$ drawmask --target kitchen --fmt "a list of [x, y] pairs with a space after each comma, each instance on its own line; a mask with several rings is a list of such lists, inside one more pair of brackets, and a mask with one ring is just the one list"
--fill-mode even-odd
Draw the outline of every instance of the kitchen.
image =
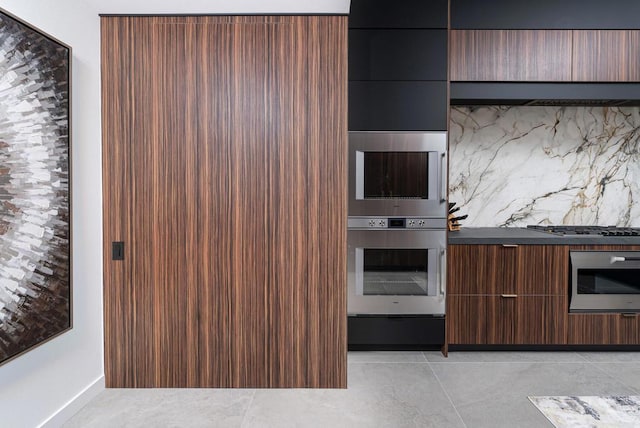
[[[505, 266], [515, 266], [520, 260], [540, 256], [544, 265], [552, 267], [554, 274], [563, 279], [555, 282], [557, 288], [545, 290], [543, 295], [507, 297], [516, 293], [511, 290], [495, 290], [469, 293], [465, 290], [455, 293], [455, 275], [469, 275], [470, 269], [453, 270], [447, 273], [447, 305], [455, 302], [450, 297], [456, 293], [458, 303], [467, 300], [466, 309], [475, 304], [482, 316], [487, 309], [494, 311], [498, 302], [503, 298], [509, 302], [527, 297], [564, 301], [552, 308], [562, 308], [561, 318], [565, 324], [554, 330], [558, 341], [565, 343], [569, 340], [567, 329], [570, 317], [581, 326], [578, 330], [584, 338], [593, 335], [600, 344], [609, 341], [614, 347], [624, 343], [638, 343], [635, 314], [625, 311], [626, 317], [619, 313], [612, 316], [605, 314], [569, 314], [569, 252], [569, 247], [601, 244], [605, 238], [563, 237], [546, 232], [535, 232], [516, 228], [539, 222], [537, 218], [520, 223], [508, 220], [513, 213], [536, 214], [540, 211], [523, 209], [531, 200], [531, 185], [516, 185], [515, 189], [527, 189], [520, 209], [515, 209], [510, 198], [518, 193], [511, 188], [501, 196], [499, 207], [491, 206], [490, 201], [495, 189], [502, 187], [505, 181], [491, 180], [492, 188], [485, 188], [482, 198], [470, 197], [465, 188], [478, 177], [467, 175], [465, 162], [471, 158], [479, 162], [483, 161], [472, 148], [473, 144], [468, 132], [476, 133], [487, 141], [481, 141], [486, 154], [496, 154], [496, 133], [505, 128], [512, 129], [514, 120], [525, 124], [513, 136], [521, 135], [539, 125], [537, 132], [552, 130], [557, 114], [563, 114], [567, 121], [557, 129], [568, 134], [573, 134], [570, 124], [576, 118], [584, 123], [592, 123], [590, 118], [596, 107], [577, 106], [563, 107], [559, 105], [522, 107], [517, 106], [497, 107], [512, 103], [523, 103], [535, 100], [556, 100], [561, 96], [566, 99], [604, 100], [633, 101], [630, 105], [620, 107], [611, 105], [607, 112], [616, 111], [614, 116], [605, 116], [604, 109], [597, 113], [597, 123], [604, 118], [611, 119], [616, 130], [625, 119], [633, 123], [637, 115], [635, 83], [625, 83], [621, 92], [615, 87], [593, 83], [586, 84], [562, 83], [558, 85], [538, 85], [497, 82], [484, 82], [480, 85], [451, 79], [446, 63], [450, 39], [447, 35], [449, 24], [446, 19], [443, 25], [437, 13], [428, 13], [435, 21], [426, 24], [430, 33], [436, 35], [433, 49], [438, 59], [445, 55], [443, 60], [433, 61], [426, 79], [410, 74], [405, 81], [394, 76], [370, 78], [372, 82], [353, 85], [353, 91], [371, 96], [377, 92], [358, 90], [363, 87], [377, 87], [382, 94], [394, 93], [389, 88], [394, 87], [411, 102], [398, 105], [391, 101], [381, 102], [376, 98], [366, 100], [360, 107], [375, 107], [368, 118], [356, 104], [350, 103], [349, 110], [362, 125], [351, 130], [374, 129], [378, 131], [407, 129], [434, 130], [429, 132], [448, 132], [449, 146], [447, 156], [450, 173], [448, 177], [449, 201], [455, 201], [459, 210], [455, 213], [456, 217], [469, 216], [459, 221], [463, 228], [458, 232], [448, 232], [447, 262], [452, 270], [451, 262], [462, 257], [469, 257], [469, 261], [491, 260], [503, 276], [526, 285], [523, 274], [536, 281], [542, 275], [536, 266], [516, 269], [506, 273]], [[456, 326], [447, 326], [447, 338], [444, 342], [443, 317], [422, 316], [410, 318], [392, 317], [391, 322], [416, 322], [418, 330], [423, 322], [439, 322], [439, 338], [417, 338], [428, 342], [428, 348], [438, 350], [412, 353], [350, 353], [349, 358], [349, 391], [322, 391], [296, 394], [286, 390], [243, 390], [231, 391], [222, 399], [212, 398], [204, 391], [194, 390], [187, 392], [180, 406], [195, 418], [199, 411], [196, 405], [205, 401], [218, 407], [220, 416], [226, 412], [235, 418], [239, 409], [245, 410], [251, 406], [274, 417], [273, 425], [285, 425], [293, 422], [308, 423], [312, 420], [323, 421], [322, 417], [337, 412], [343, 419], [330, 419], [328, 423], [351, 422], [355, 425], [411, 426], [411, 422], [440, 422], [439, 426], [489, 426], [484, 424], [501, 422], [521, 422], [521, 426], [526, 426], [526, 421], [542, 422], [510, 397], [516, 394], [599, 394], [634, 393], [637, 376], [637, 364], [633, 362], [633, 353], [597, 355], [583, 354], [568, 350], [561, 353], [526, 352], [487, 354], [479, 352], [467, 353], [461, 350], [465, 346], [481, 349], [486, 345], [475, 343], [489, 335], [489, 320], [479, 324], [475, 315], [472, 319], [458, 319], [457, 325], [462, 331], [456, 333]], [[74, 124], [77, 134], [74, 141], [84, 141], [74, 146], [74, 176], [83, 178], [75, 185], [75, 210], [82, 214], [76, 217], [76, 241], [74, 261], [74, 277], [77, 285], [74, 292], [74, 302], [76, 309], [73, 336], [65, 336], [5, 366], [0, 374], [5, 388], [0, 399], [0, 406], [8, 415], [8, 423], [30, 421], [27, 426], [37, 425], [54, 414], [52, 426], [67, 419], [94, 396], [104, 390], [103, 343], [102, 296], [102, 254], [99, 249], [110, 255], [111, 240], [105, 237], [103, 246], [99, 239], [102, 229], [100, 158], [100, 93], [99, 30], [96, 15], [105, 11], [104, 7], [92, 6], [74, 1], [62, 2], [59, 9], [44, 2], [38, 5], [42, 10], [34, 12], [34, 6], [18, 1], [5, 1], [3, 5], [45, 29], [49, 28], [62, 39], [73, 41], [75, 65], [74, 74], [76, 79]], [[575, 10], [585, 10], [599, 2], [582, 2], [578, 5], [571, 2], [538, 2], [534, 5], [503, 1], [495, 4], [500, 13], [487, 7], [488, 2], [476, 3], [469, 1], [462, 3], [469, 17], [480, 17], [487, 25], [481, 29], [505, 29], [504, 21], [499, 21], [500, 16], [509, 16], [510, 26], [529, 16], [536, 16], [535, 11], [559, 7], [568, 9], [546, 14], [544, 18], [552, 23], [561, 20], [570, 28], [583, 28], [570, 19], [578, 19]], [[151, 399], [140, 398], [133, 390], [123, 392], [121, 397], [116, 397], [117, 389], [108, 389], [106, 398], [121, 411], [112, 413], [114, 418], [134, 415], [137, 407], [141, 408], [150, 403], [164, 403], [138, 422], [155, 421], [154, 416], [180, 411], [170, 400], [172, 392], [150, 389], [145, 391]], [[614, 13], [620, 8], [610, 7], [610, 2], [592, 14], [594, 22], [583, 24], [587, 29], [599, 24], [606, 28], [617, 28], [610, 19], [631, 21], [622, 24], [624, 28], [636, 29], [634, 2], [624, 2], [628, 12], [621, 15]], [[212, 13], [206, 6], [178, 8], [169, 4], [156, 8], [147, 5], [137, 10], [133, 7], [141, 2], [130, 2], [133, 6], [126, 8], [124, 2], [116, 2], [112, 12], [134, 14], [184, 12]], [[544, 163], [558, 161], [559, 157], [554, 150], [557, 144], [565, 152], [572, 149], [561, 145], [558, 139], [540, 147], [538, 143], [542, 136], [534, 132], [526, 146], [531, 152], [536, 145], [543, 153], [536, 152], [536, 159], [542, 158]], [[394, 215], [385, 217], [391, 218], [399, 233], [404, 220], [405, 230], [413, 215]], [[553, 216], [552, 223], [594, 225], [593, 217], [584, 216], [566, 223]], [[381, 8], [380, 19], [391, 15], [403, 5], [395, 3]], [[282, 9], [261, 7], [243, 11], [247, 13], [276, 13]], [[633, 238], [619, 237], [606, 243], [637, 245]], [[493, 223], [496, 212], [506, 206], [510, 207], [509, 215]], [[508, 182], [515, 185], [519, 170], [499, 171], [509, 176]], [[408, 57], [399, 50], [391, 65], [403, 63]], [[512, 226], [508, 239], [499, 233], [505, 228], [494, 229], [506, 223]], [[440, 350], [444, 343], [452, 345], [447, 360], [442, 357]], [[502, 152], [526, 160], [528, 155], [510, 150]], [[553, 205], [542, 205], [542, 209], [552, 211], [559, 199], [549, 198]], [[306, 13], [336, 13], [337, 8], [330, 10], [305, 10]], [[50, 385], [58, 385], [55, 396], [45, 394]], [[22, 399], [13, 397], [8, 393], [15, 390], [24, 391]], [[231, 426], [241, 424], [241, 419], [223, 419]], [[451, 333], [466, 335], [467, 339], [456, 342]], [[238, 13], [228, 4], [227, 9], [216, 11], [220, 13]], [[615, 179], [608, 188], [616, 190], [622, 181]], [[596, 169], [594, 177], [602, 178], [600, 171], [609, 173], [610, 169]], [[386, 338], [397, 338], [397, 330], [390, 329]], [[573, 206], [569, 199], [561, 199], [561, 207]], [[433, 291], [438, 295], [440, 279], [436, 277]], [[534, 250], [544, 248], [542, 254], [532, 254], [530, 250], [537, 243]], [[435, 260], [428, 261], [429, 265], [442, 263], [435, 252]], [[625, 161], [632, 167], [634, 158], [632, 152]], [[487, 256], [482, 260], [478, 253], [478, 249], [486, 251]], [[401, 34], [402, 47], [411, 46]], [[629, 215], [634, 216], [636, 204], [631, 204]], [[346, 236], [346, 198], [345, 194], [344, 228]], [[637, 223], [630, 222], [617, 225], [637, 227]], [[539, 172], [534, 170], [537, 185], [541, 181]], [[452, 0], [452, 25], [455, 9], [456, 0]], [[395, 395], [395, 391], [409, 390], [411, 393]], [[478, 29], [476, 24], [465, 25], [466, 29]], [[579, 161], [574, 177], [582, 172]], [[616, 214], [626, 215], [625, 210], [616, 208]], [[502, 313], [512, 313], [513, 308], [505, 307]], [[487, 367], [482, 375], [477, 372], [478, 367]], [[254, 414], [246, 416], [248, 421], [256, 421]], [[387, 403], [396, 403], [398, 407], [391, 410]], [[417, 336], [413, 334], [405, 340], [415, 341]], [[416, 28], [407, 28], [407, 33], [416, 33]], [[430, 269], [423, 270], [428, 282]], [[608, 210], [603, 208], [597, 216], [603, 216]], [[487, 276], [495, 283], [495, 272]], [[607, 219], [602, 225], [617, 224]], [[494, 340], [504, 342], [505, 334], [501, 332], [502, 337]], [[396, 84], [384, 84], [385, 77]], [[66, 406], [66, 412], [57, 413], [58, 409]], [[333, 392], [346, 393], [330, 398]], [[34, 409], [33, 402], [40, 403], [39, 409]], [[500, 161], [500, 166], [504, 167], [509, 161]], [[451, 307], [447, 307], [446, 314], [453, 313]], [[414, 344], [417, 348], [424, 347], [423, 343]], [[502, 407], [492, 407], [496, 403], [503, 403]], [[566, 166], [558, 167], [554, 166], [550, 169], [559, 170]], [[417, 125], [411, 124], [414, 120], [422, 121]], [[504, 345], [506, 349], [520, 345]], [[460, 283], [469, 283], [463, 276]], [[565, 244], [557, 246], [559, 238]], [[316, 363], [310, 358], [310, 368]], [[390, 66], [388, 72], [394, 72], [395, 68]], [[490, 132], [480, 135], [485, 128]], [[508, 331], [512, 337], [517, 331]], [[547, 340], [549, 333], [545, 333], [543, 339]], [[278, 420], [277, 412], [284, 416]], [[552, 188], [543, 194], [559, 189]], [[467, 303], [477, 297], [477, 302]], [[360, 77], [365, 83], [368, 77]], [[449, 99], [454, 106], [450, 110]], [[482, 127], [475, 124], [484, 121]], [[98, 407], [105, 401], [97, 401]], [[78, 27], [77, 34], [71, 30]], [[619, 156], [628, 156], [622, 151]], [[496, 349], [499, 345], [488, 345]], [[478, 107], [483, 101], [486, 106]], [[345, 259], [345, 278], [347, 268]], [[620, 376], [616, 371], [625, 373]], [[116, 352], [123, 351], [115, 347]], [[404, 339], [400, 344], [406, 345]]]
[[[601, 345], [617, 345], [623, 349], [637, 349], [637, 285], [634, 278], [639, 240], [637, 196], [638, 144], [638, 50], [633, 23], [615, 18], [612, 7], [601, 13], [568, 14], [570, 3], [528, 6], [498, 1], [482, 3], [460, 1], [451, 3], [450, 24], [446, 27], [446, 2], [423, 4], [421, 13], [402, 15], [397, 11], [386, 16], [369, 13], [372, 2], [353, 2], [350, 18], [350, 137], [363, 140], [367, 130], [372, 135], [409, 135], [416, 130], [448, 131], [448, 161], [448, 199], [463, 227], [448, 233], [446, 329], [436, 323], [444, 312], [431, 309], [403, 317], [396, 296], [390, 296], [386, 316], [372, 304], [370, 312], [349, 306], [350, 349], [413, 349], [438, 344], [447, 331], [442, 350], [514, 347], [521, 349], [597, 347]], [[380, 234], [377, 215], [393, 214], [395, 221], [406, 221], [419, 214], [408, 209], [391, 213], [371, 209], [370, 235]], [[439, 68], [447, 43], [445, 28], [449, 28], [449, 69]], [[434, 260], [426, 264], [434, 273], [433, 281], [445, 275]], [[448, 89], [451, 109], [436, 109]], [[430, 182], [444, 182], [430, 164]], [[598, 254], [601, 261], [577, 262], [582, 257]], [[406, 166], [403, 171], [407, 179], [420, 170]], [[350, 197], [350, 216], [364, 215], [361, 210], [352, 209], [354, 198]], [[604, 323], [611, 324], [614, 335], [598, 328]], [[610, 66], [615, 57], [628, 62]], [[436, 249], [436, 240], [421, 245]], [[607, 262], [614, 256], [623, 261], [614, 264]], [[350, 249], [362, 247], [353, 239]], [[439, 331], [429, 338], [425, 331]], [[588, 8], [603, 8], [594, 2]]]

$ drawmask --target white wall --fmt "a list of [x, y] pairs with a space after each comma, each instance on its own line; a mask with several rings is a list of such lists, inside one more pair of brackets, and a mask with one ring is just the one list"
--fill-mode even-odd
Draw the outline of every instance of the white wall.
[[244, 14], [310, 13], [328, 13], [341, 14], [348, 13], [350, 0], [108, 0], [84, 0], [98, 7], [100, 13], [131, 14], [148, 14], [197, 13]]
[[[74, 409], [73, 405], [56, 415], [66, 404], [88, 387], [90, 392], [82, 397], [87, 398], [103, 387], [102, 284], [101, 244], [102, 240], [100, 93], [99, 22], [98, 12], [94, 8], [76, 0], [0, 0], [0, 7], [59, 39], [72, 47], [72, 121], [71, 144], [72, 155], [73, 311], [73, 329], [0, 367], [0, 427], [36, 427], [53, 416], [49, 425], [56, 426]], [[74, 405], [83, 404], [79, 399]]]
[[60, 425], [91, 398], [103, 389], [102, 256], [101, 143], [100, 112], [100, 66], [99, 13], [135, 14], [242, 13], [347, 13], [351, 4], [349, 0], [123, 0], [0, 0], [0, 7], [46, 32], [72, 47], [72, 130], [73, 286], [73, 329], [0, 367], [0, 426], [13, 428]]

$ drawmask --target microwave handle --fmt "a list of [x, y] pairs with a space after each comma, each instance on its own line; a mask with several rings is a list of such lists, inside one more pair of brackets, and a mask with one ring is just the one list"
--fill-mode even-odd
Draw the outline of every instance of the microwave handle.
[[446, 248], [441, 248], [439, 253], [440, 261], [439, 289], [440, 295], [443, 296], [445, 295], [446, 281]]
[[446, 202], [446, 173], [447, 175], [446, 166], [446, 154], [441, 152], [440, 159], [440, 171], [439, 177], [440, 181], [439, 192], [439, 198], [441, 204]]
[[617, 262], [636, 261], [640, 261], [640, 257], [626, 257], [616, 256], [612, 256], [610, 259], [610, 263], [612, 264]]

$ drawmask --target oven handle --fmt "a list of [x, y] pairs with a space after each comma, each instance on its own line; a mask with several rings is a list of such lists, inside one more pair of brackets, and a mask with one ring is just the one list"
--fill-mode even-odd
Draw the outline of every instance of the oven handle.
[[439, 256], [440, 258], [440, 270], [439, 287], [440, 295], [443, 296], [445, 295], [446, 269], [446, 248], [441, 248]]
[[640, 257], [626, 257], [616, 256], [612, 256], [610, 259], [610, 263], [613, 264], [617, 262], [636, 261], [640, 261]]
[[440, 184], [439, 188], [440, 196], [439, 194], [440, 203], [446, 203], [446, 188], [445, 190], [446, 182], [446, 167], [445, 162], [446, 158], [446, 154], [442, 152], [440, 159], [440, 172], [439, 176], [440, 180]]

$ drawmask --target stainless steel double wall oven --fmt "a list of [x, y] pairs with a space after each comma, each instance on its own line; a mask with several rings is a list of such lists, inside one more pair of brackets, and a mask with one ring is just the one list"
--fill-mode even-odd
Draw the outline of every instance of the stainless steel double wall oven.
[[446, 200], [447, 140], [445, 132], [350, 132], [349, 144], [348, 297], [348, 312], [350, 316], [383, 315], [443, 315], [445, 310], [446, 278], [446, 248], [447, 204]]

